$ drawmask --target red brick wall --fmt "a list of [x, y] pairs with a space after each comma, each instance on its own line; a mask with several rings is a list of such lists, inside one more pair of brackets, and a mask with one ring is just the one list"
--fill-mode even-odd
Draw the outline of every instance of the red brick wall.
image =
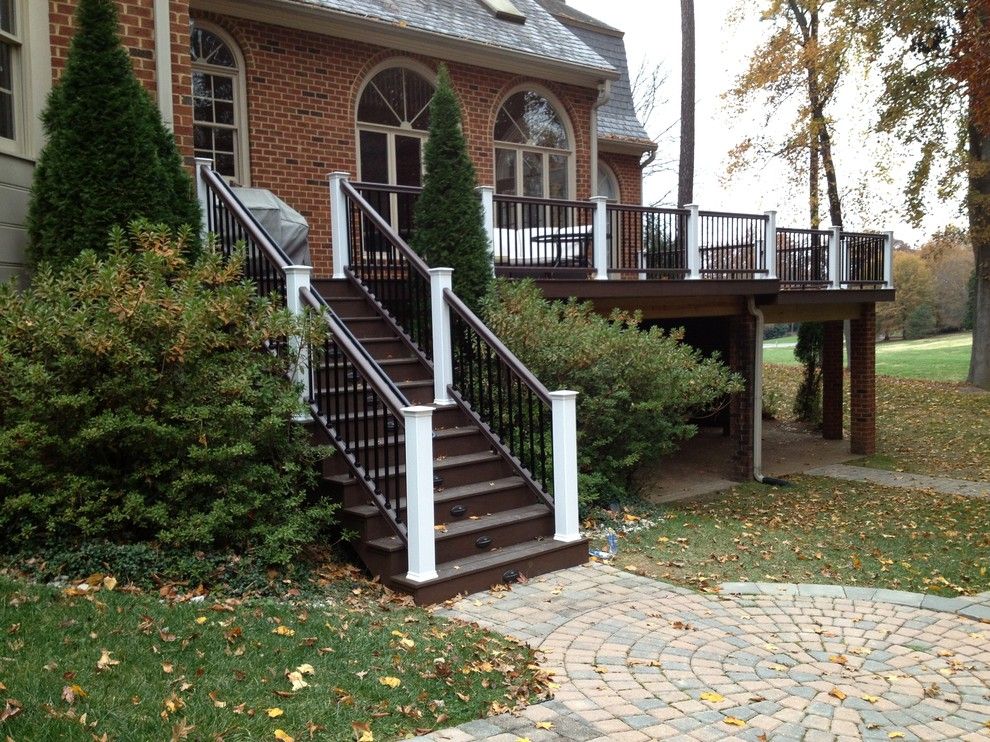
[[625, 204], [640, 205], [642, 201], [642, 173], [639, 163], [641, 159], [637, 156], [603, 152], [599, 152], [599, 159], [612, 169], [618, 182], [620, 195], [620, 202]]
[[863, 306], [860, 318], [851, 321], [850, 392], [851, 450], [853, 454], [864, 455], [873, 455], [876, 450], [876, 417], [875, 362], [876, 322], [874, 304], [868, 304]]

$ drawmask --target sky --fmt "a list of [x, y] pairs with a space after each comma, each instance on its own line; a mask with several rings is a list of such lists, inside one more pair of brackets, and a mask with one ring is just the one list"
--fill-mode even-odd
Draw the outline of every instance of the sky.
[[[740, 0], [696, 0], [696, 129], [695, 200], [705, 209], [753, 212], [776, 209], [780, 226], [808, 226], [807, 185], [790, 184], [786, 168], [778, 162], [725, 177], [730, 152], [745, 136], [764, 126], [765, 116], [759, 110], [743, 116], [731, 115], [722, 97], [745, 67], [749, 55], [766, 33], [755, 18], [743, 27], [730, 27], [726, 19]], [[835, 120], [835, 158], [847, 228], [894, 231], [896, 237], [916, 246], [929, 234], [949, 224], [966, 225], [959, 211], [960, 197], [947, 204], [932, 203], [926, 222], [917, 229], [908, 224], [901, 212], [902, 193], [912, 162], [909, 156], [871, 132], [862, 113], [876, 96], [875, 86], [864, 73], [854, 69], [846, 76], [847, 86], [837, 98], [832, 113]], [[667, 77], [656, 112], [646, 126], [652, 138], [659, 139], [658, 161], [671, 160], [671, 169], [648, 177], [644, 184], [644, 202], [675, 202], [680, 82], [680, 2], [671, 0], [567, 0], [570, 5], [624, 31], [632, 77], [645, 64], [649, 70], [658, 64]], [[823, 226], [827, 226], [827, 209], [823, 192]], [[863, 199], [853, 199], [853, 191], [867, 194]], [[786, 127], [784, 115], [774, 119]]]

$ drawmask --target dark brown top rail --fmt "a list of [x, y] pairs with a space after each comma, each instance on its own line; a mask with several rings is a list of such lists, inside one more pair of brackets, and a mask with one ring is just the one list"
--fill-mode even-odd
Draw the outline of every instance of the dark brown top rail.
[[570, 207], [590, 209], [594, 209], [594, 203], [587, 201], [575, 201], [559, 199], [549, 199], [534, 197], [519, 196], [507, 194], [496, 194], [493, 200], [497, 203], [512, 203], [542, 205], [558, 207]]
[[546, 388], [529, 370], [494, 334], [473, 312], [460, 298], [449, 289], [444, 289], [444, 300], [485, 342], [491, 346], [501, 359], [508, 366], [523, 380], [530, 386], [541, 400], [550, 406], [551, 402], [550, 392]]
[[704, 210], [698, 212], [700, 217], [716, 217], [737, 218], [741, 218], [766, 221], [768, 218], [766, 214], [740, 213], [716, 211], [702, 211]]
[[657, 213], [677, 215], [686, 215], [690, 214], [690, 210], [681, 208], [652, 206], [615, 203], [607, 203], [607, 210], [612, 211], [617, 211], [643, 213]]
[[357, 190], [391, 193], [422, 194], [423, 188], [418, 186], [412, 186], [396, 185], [381, 183], [355, 181], [350, 184]]
[[841, 236], [846, 237], [868, 238], [885, 239], [886, 235], [880, 232], [858, 232], [846, 231], [842, 230]]
[[258, 244], [275, 266], [282, 269], [293, 264], [292, 262], [276, 242], [258, 222], [250, 211], [245, 208], [222, 177], [208, 166], [204, 164], [201, 168], [201, 173], [205, 181], [252, 239]]
[[799, 228], [791, 227], [777, 227], [777, 233], [795, 234], [816, 235], [827, 237], [831, 235], [831, 230], [825, 229]]
[[369, 204], [350, 182], [344, 181], [342, 187], [346, 195], [356, 203], [364, 214], [389, 240], [406, 258], [416, 271], [429, 281], [429, 267], [421, 257], [411, 249], [386, 220]]

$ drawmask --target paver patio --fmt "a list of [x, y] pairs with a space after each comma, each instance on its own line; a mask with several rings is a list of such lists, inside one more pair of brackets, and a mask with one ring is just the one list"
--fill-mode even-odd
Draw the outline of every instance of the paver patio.
[[[504, 593], [478, 593], [438, 612], [517, 637], [540, 649], [559, 686], [553, 700], [527, 708], [517, 716], [508, 714], [433, 733], [421, 739], [442, 742], [543, 740], [630, 741], [657, 739], [723, 740], [963, 739], [990, 740], [990, 624], [957, 614], [952, 603], [939, 604], [936, 611], [920, 607], [921, 598], [891, 603], [875, 592], [870, 599], [851, 597], [835, 586], [802, 586], [769, 594], [753, 589], [750, 594], [703, 595], [596, 563], [539, 577]], [[990, 607], [990, 594], [964, 604]]]

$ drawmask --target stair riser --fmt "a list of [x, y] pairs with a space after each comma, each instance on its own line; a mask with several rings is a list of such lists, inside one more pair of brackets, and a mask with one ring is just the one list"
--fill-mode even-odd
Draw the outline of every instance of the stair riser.
[[383, 367], [385, 371], [392, 380], [397, 383], [408, 381], [417, 381], [424, 380], [432, 382], [432, 371], [417, 359], [408, 363], [390, 365]]
[[[499, 460], [468, 465], [443, 468], [437, 466], [435, 470], [443, 480], [437, 490], [442, 493], [443, 489], [499, 479], [516, 474], [508, 463]], [[328, 481], [329, 491], [345, 506], [363, 504], [366, 499], [366, 491], [355, 479], [342, 484]], [[324, 463], [325, 477], [351, 473], [342, 456], [331, 456]], [[399, 481], [398, 492], [400, 497], [405, 497], [405, 483], [403, 475]]]
[[[365, 343], [365, 347], [368, 352], [374, 359], [379, 361], [388, 359], [407, 358], [415, 358], [413, 351], [402, 341], [397, 339], [385, 341]], [[394, 333], [390, 332], [383, 336], [390, 336]]]
[[[476, 533], [460, 534], [450, 537], [438, 536], [436, 558], [438, 563], [453, 561], [465, 557], [533, 540], [539, 537], [552, 538], [554, 530], [554, 522], [552, 512], [543, 517], [525, 520], [520, 522], [496, 526]], [[477, 540], [483, 537], [491, 538], [491, 545], [480, 549], [476, 544]]]
[[[324, 409], [328, 409], [335, 414], [346, 409], [352, 410], [355, 404], [360, 403], [363, 410], [371, 399], [378, 398], [367, 394], [363, 380], [347, 379], [340, 373], [336, 379], [331, 373], [328, 378], [318, 379], [319, 387], [314, 390], [314, 397], [321, 401]], [[432, 404], [434, 400], [434, 387], [431, 379], [421, 379], [412, 381], [400, 380], [406, 382], [399, 387], [402, 394], [413, 404]], [[372, 388], [369, 383], [368, 392]]]
[[449, 457], [478, 452], [491, 451], [491, 445], [488, 439], [479, 432], [471, 434], [460, 435], [448, 438], [434, 438], [433, 447], [435, 457]]
[[383, 337], [394, 335], [391, 327], [382, 319], [378, 317], [370, 318], [342, 318], [344, 323], [353, 335], [358, 339]]

